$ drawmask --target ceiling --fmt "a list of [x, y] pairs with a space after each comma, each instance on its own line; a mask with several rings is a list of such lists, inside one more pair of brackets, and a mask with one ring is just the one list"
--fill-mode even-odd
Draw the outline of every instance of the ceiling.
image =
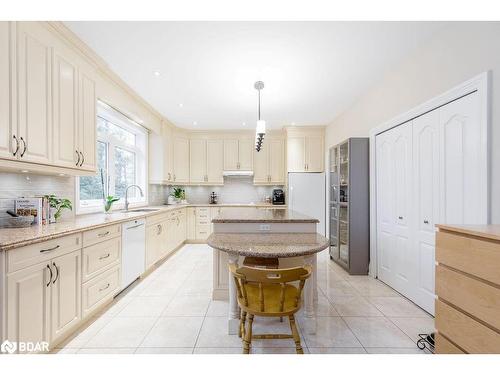
[[255, 81], [262, 80], [266, 84], [262, 94], [262, 117], [270, 128], [280, 128], [285, 125], [324, 125], [329, 123], [400, 60], [407, 56], [446, 23], [439, 22], [132, 22], [85, 21], [64, 23], [101, 56], [115, 73], [164, 116], [177, 126], [195, 129], [237, 129], [254, 128], [257, 117], [257, 92], [253, 87]]

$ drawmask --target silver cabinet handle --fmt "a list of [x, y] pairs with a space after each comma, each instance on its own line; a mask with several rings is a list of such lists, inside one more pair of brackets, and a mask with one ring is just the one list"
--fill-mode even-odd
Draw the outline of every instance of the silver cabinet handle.
[[49, 287], [51, 283], [53, 275], [52, 269], [51, 268], [49, 264], [48, 264], [45, 266], [49, 269], [50, 273], [50, 278], [47, 284], [46, 283], [46, 287]]
[[110, 231], [107, 231], [103, 233], [100, 233], [96, 236], [100, 237], [103, 237], [108, 235], [109, 233], [110, 235]]
[[20, 157], [23, 157], [27, 149], [27, 144], [25, 140], [24, 141], [23, 137], [20, 137], [20, 140], [23, 144], [23, 150], [20, 155]]
[[110, 283], [106, 283], [108, 284], [104, 287], [99, 289], [99, 292], [103, 291], [109, 288], [110, 287]]
[[169, 171], [168, 176], [168, 181], [172, 180], [171, 179], [171, 174]]
[[158, 235], [162, 233], [162, 226], [163, 225], [159, 224], [157, 226], [158, 231], [157, 229], [157, 233]]
[[102, 260], [110, 257], [110, 253], [109, 253], [104, 256], [99, 257], [99, 260]]
[[56, 270], [56, 276], [53, 282], [54, 285], [57, 280], [58, 280], [59, 276], [59, 269], [54, 262], [52, 263]]
[[18, 153], [19, 149], [19, 141], [16, 136], [17, 135], [13, 135], [13, 138], [16, 142], [16, 148], [14, 152], [13, 151], [13, 156], [17, 156], [15, 155]]
[[41, 250], [40, 249], [40, 253], [43, 253], [53, 251], [59, 248], [61, 246], [59, 245], [56, 246], [52, 248]]
[[82, 160], [81, 161], [79, 165], [81, 167], [83, 164], [85, 160], [84, 154], [81, 152], [80, 152]]
[[77, 156], [76, 166], [79, 166], [80, 160], [80, 154], [77, 149], [76, 151], [75, 149], [75, 152]]

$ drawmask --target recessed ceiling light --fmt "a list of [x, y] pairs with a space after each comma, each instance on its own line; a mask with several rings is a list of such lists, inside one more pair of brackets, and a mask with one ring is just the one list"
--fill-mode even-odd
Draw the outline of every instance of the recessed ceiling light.
[[242, 125], [245, 126], [246, 126], [246, 122], [243, 122]]
[[157, 77], [161, 75], [162, 74], [158, 71], [154, 71], [153, 74]]
[[179, 107], [182, 108], [183, 107], [183, 103], [179, 103]]

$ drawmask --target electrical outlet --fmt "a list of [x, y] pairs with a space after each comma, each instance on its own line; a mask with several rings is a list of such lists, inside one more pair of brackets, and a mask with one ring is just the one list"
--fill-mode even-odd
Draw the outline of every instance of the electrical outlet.
[[270, 231], [271, 229], [271, 225], [269, 224], [260, 224], [260, 231]]

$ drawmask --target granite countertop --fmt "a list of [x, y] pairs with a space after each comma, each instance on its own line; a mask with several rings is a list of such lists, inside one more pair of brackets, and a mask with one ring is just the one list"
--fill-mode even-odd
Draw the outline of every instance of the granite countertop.
[[470, 235], [500, 241], [500, 224], [478, 225], [457, 225], [439, 224], [435, 226], [441, 230], [450, 231]]
[[250, 211], [242, 210], [235, 210], [228, 212], [223, 212], [211, 221], [214, 223], [319, 223], [319, 220], [310, 217], [288, 209], [282, 209], [280, 210], [254, 210]]
[[141, 207], [143, 208], [154, 208], [159, 210], [148, 212], [131, 212], [135, 209], [140, 209], [140, 207], [134, 208], [127, 212], [123, 211], [117, 211], [110, 214], [99, 213], [82, 215], [76, 216], [73, 220], [63, 221], [58, 223], [40, 226], [34, 226], [23, 228], [0, 228], [0, 251], [12, 249], [18, 247], [40, 242], [67, 235], [98, 228], [113, 224], [123, 223], [131, 220], [159, 214], [178, 209], [188, 207], [212, 206], [229, 207], [235, 206], [246, 207], [275, 207], [270, 204], [264, 203], [258, 203], [256, 204], [219, 204], [215, 205], [205, 204], [183, 204]]
[[280, 258], [302, 256], [310, 255], [321, 251], [325, 249], [329, 246], [329, 240], [325, 237], [316, 233], [275, 233], [271, 234], [251, 233], [212, 233], [207, 240], [209, 246], [215, 249], [226, 252], [233, 255], [258, 257], [267, 258]]

